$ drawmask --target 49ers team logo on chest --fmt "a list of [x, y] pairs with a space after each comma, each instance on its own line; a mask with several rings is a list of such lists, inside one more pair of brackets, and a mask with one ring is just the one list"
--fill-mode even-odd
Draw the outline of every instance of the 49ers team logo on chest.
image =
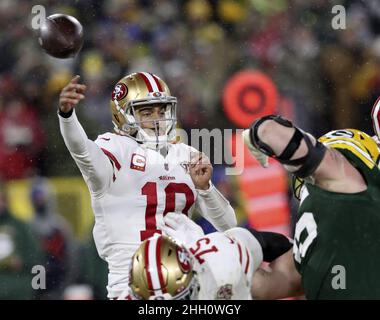
[[145, 171], [146, 164], [146, 160], [145, 156], [134, 153], [135, 154], [132, 154], [131, 162], [130, 167], [132, 169], [140, 171]]
[[128, 93], [128, 89], [126, 85], [123, 83], [120, 83], [116, 84], [112, 93], [112, 100], [115, 100], [119, 101], [123, 99], [127, 94]]

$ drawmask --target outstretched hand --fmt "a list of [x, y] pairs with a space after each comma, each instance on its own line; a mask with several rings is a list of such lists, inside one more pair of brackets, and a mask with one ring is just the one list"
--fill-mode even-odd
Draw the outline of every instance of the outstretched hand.
[[209, 182], [212, 176], [213, 168], [208, 157], [202, 152], [192, 152], [190, 161], [189, 172], [196, 189], [206, 190], [210, 187]]
[[59, 108], [63, 113], [67, 113], [71, 111], [81, 100], [85, 98], [86, 85], [77, 83], [79, 82], [80, 77], [81, 76], [77, 75], [76, 76], [72, 78], [70, 82], [63, 88], [60, 94], [59, 101]]

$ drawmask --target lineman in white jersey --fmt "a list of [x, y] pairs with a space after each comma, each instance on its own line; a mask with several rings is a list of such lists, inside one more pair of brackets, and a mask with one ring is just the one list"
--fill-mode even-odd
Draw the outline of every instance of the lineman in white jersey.
[[132, 256], [142, 241], [161, 231], [162, 219], [169, 211], [190, 215], [195, 208], [221, 232], [237, 225], [234, 211], [227, 200], [217, 191], [210, 181], [212, 167], [207, 158], [189, 146], [181, 143], [176, 143], [176, 98], [171, 95], [166, 83], [153, 74], [142, 72], [127, 75], [115, 85], [110, 103], [115, 133], [106, 133], [99, 136], [95, 142], [88, 139], [86, 134], [78, 120], [74, 108], [84, 97], [86, 86], [78, 83], [79, 76], [74, 77], [61, 93], [58, 112], [61, 132], [67, 147], [79, 168], [90, 191], [95, 221], [93, 234], [99, 255], [107, 261], [109, 269], [108, 286], [108, 298], [113, 299], [118, 298], [128, 285], [128, 271]]
[[247, 230], [242, 228], [233, 228], [224, 232], [216, 232], [205, 235], [198, 225], [185, 216], [174, 213], [170, 213], [165, 216], [163, 230], [170, 238], [163, 236], [153, 236], [142, 243], [133, 258], [130, 281], [131, 293], [125, 292], [124, 298], [151, 300], [155, 299], [228, 300], [245, 300], [252, 299], [251, 292], [252, 279], [253, 275], [263, 260], [263, 254], [261, 246], [257, 239]]

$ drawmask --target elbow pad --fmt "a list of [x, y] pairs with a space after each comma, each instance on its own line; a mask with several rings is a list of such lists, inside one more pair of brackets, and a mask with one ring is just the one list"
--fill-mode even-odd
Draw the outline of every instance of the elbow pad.
[[[260, 151], [270, 157], [274, 158], [280, 162], [281, 164], [293, 166], [300, 166], [293, 174], [300, 178], [304, 178], [313, 174], [321, 162], [326, 151], [326, 147], [317, 140], [316, 145], [314, 146], [309, 136], [298, 128], [294, 126], [291, 122], [279, 116], [269, 115], [270, 116], [265, 116], [255, 121], [250, 130], [250, 135], [251, 143]], [[294, 134], [281, 154], [277, 156], [269, 145], [261, 141], [258, 135], [258, 128], [265, 120], [272, 120], [286, 127], [293, 128], [295, 129]], [[306, 156], [296, 159], [290, 160], [298, 149], [303, 139], [304, 139], [308, 149]]]

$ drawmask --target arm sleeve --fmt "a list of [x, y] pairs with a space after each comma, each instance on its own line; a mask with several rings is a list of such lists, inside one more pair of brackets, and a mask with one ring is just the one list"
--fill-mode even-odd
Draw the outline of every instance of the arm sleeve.
[[217, 189], [210, 181], [210, 188], [207, 190], [197, 190], [198, 195], [195, 206], [196, 210], [205, 218], [219, 231], [224, 231], [237, 226], [237, 222], [235, 212], [231, 206], [229, 202]]
[[76, 163], [84, 178], [88, 186], [91, 193], [96, 196], [101, 194], [110, 186], [113, 175], [113, 166], [109, 159], [94, 141], [89, 140], [74, 111], [70, 117], [63, 117], [58, 114], [59, 120], [60, 130], [64, 140], [65, 144]]
[[254, 236], [260, 244], [262, 249], [263, 255], [263, 261], [267, 262], [271, 262], [282, 255], [287, 252], [293, 247], [292, 240], [281, 234], [272, 232], [264, 232], [258, 231], [252, 228], [247, 228]]

